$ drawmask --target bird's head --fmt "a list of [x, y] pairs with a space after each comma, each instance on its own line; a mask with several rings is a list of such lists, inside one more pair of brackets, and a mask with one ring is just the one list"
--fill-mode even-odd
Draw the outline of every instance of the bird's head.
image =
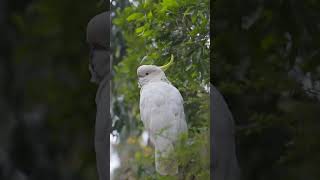
[[139, 83], [139, 87], [141, 87], [150, 82], [154, 82], [159, 81], [169, 82], [166, 77], [165, 73], [164, 73], [173, 63], [173, 56], [171, 56], [171, 58], [170, 62], [163, 66], [147, 65], [141, 65], [137, 70], [138, 79]]

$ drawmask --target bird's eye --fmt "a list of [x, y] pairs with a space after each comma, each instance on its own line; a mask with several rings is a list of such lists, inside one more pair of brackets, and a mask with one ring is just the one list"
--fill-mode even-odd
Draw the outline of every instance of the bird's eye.
[[150, 73], [145, 73], [145, 75], [148, 75]]

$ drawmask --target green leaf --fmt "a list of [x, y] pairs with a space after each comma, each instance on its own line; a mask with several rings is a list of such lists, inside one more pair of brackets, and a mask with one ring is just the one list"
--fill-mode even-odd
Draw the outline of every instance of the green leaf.
[[128, 22], [133, 21], [144, 16], [144, 14], [142, 13], [134, 13], [130, 15], [127, 19]]
[[141, 27], [136, 28], [135, 32], [139, 34], [140, 33], [141, 33], [145, 30], [145, 26], [141, 26]]
[[160, 4], [162, 5], [161, 12], [164, 12], [168, 10], [172, 10], [178, 7], [180, 5], [175, 1], [177, 0], [162, 0], [164, 1]]
[[149, 19], [153, 18], [153, 16], [152, 11], [150, 11], [147, 16]]

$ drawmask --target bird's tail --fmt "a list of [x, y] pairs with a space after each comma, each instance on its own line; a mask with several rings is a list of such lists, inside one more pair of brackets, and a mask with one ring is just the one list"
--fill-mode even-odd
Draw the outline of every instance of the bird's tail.
[[161, 175], [176, 175], [178, 172], [178, 163], [173, 154], [173, 150], [174, 150], [172, 143], [168, 141], [162, 141], [161, 146], [156, 145], [155, 150], [155, 161], [156, 171]]

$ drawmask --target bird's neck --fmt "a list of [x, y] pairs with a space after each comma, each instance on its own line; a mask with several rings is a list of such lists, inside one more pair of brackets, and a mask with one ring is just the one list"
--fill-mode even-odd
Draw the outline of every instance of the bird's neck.
[[147, 85], [151, 83], [164, 82], [170, 84], [171, 84], [169, 80], [167, 79], [165, 75], [164, 75], [160, 77], [159, 77], [146, 80], [140, 81], [139, 83], [139, 87], [142, 88]]

